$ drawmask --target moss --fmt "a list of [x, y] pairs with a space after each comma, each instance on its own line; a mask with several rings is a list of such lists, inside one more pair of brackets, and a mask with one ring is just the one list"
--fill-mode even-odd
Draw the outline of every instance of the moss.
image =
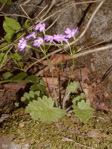
[[[58, 148], [62, 149], [65, 148], [67, 149], [77, 147], [82, 147], [89, 148], [87, 147], [102, 148], [108, 148], [112, 146], [112, 134], [111, 121], [111, 117], [109, 117], [109, 114], [106, 114], [102, 112], [96, 111], [96, 112], [92, 118], [85, 124], [81, 123], [78, 118], [73, 115], [65, 116], [58, 121], [58, 123], [52, 123], [50, 124], [42, 123], [39, 121], [35, 121], [30, 118], [30, 116], [25, 113], [24, 109], [20, 109], [16, 111], [10, 116], [10, 118], [5, 121], [0, 129], [0, 135], [7, 134], [14, 135], [15, 137], [14, 142], [17, 144], [23, 144], [36, 145], [41, 148], [49, 148], [53, 149]], [[20, 125], [22, 122], [24, 126], [20, 127]]]

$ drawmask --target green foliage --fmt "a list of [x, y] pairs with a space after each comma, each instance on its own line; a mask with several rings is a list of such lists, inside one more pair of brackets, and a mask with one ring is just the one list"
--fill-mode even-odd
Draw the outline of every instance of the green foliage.
[[72, 93], [76, 93], [78, 88], [79, 88], [79, 82], [73, 81], [75, 82], [72, 82], [68, 85], [66, 91], [67, 89], [68, 94], [69, 92]]
[[8, 78], [9, 80], [0, 81], [0, 83], [13, 82], [21, 82], [26, 80], [22, 80], [27, 76], [27, 73], [23, 72], [21, 72], [16, 75], [10, 78], [9, 76]]
[[2, 74], [2, 77], [5, 79], [7, 79], [11, 77], [12, 76], [14, 75], [10, 72], [6, 72]]
[[[19, 61], [23, 58], [17, 53], [13, 54], [14, 53], [11, 53], [10, 52], [12, 48], [14, 47], [17, 48], [18, 44], [14, 44], [14, 46], [13, 46], [10, 44], [8, 43], [11, 42], [15, 39], [15, 41], [13, 42], [18, 43], [18, 41], [25, 35], [21, 35], [24, 33], [20, 32], [17, 32], [21, 30], [21, 25], [16, 20], [5, 16], [4, 19], [5, 19], [3, 23], [3, 29], [4, 29], [6, 33], [4, 37], [4, 38], [6, 41], [0, 44], [0, 52], [3, 52], [9, 49], [9, 50], [6, 54], [4, 53], [0, 53], [0, 65], [2, 66], [6, 61], [8, 57], [10, 58], [11, 57], [16, 64], [18, 68], [22, 68], [24, 66], [22, 62]], [[11, 54], [9, 55], [9, 53]], [[5, 55], [5, 59], [4, 57]]]
[[[45, 89], [45, 84], [42, 78], [40, 77], [41, 78], [35, 76], [35, 77], [32, 75], [32, 76], [28, 77], [28, 79], [30, 78], [31, 80], [29, 80], [31, 82], [32, 81], [33, 85], [30, 87], [30, 90], [35, 91], [35, 90], [39, 90], [41, 92], [42, 95], [46, 95], [46, 96], [49, 96], [49, 94], [48, 93], [47, 90]], [[34, 77], [35, 79], [32, 78]], [[26, 78], [27, 81], [27, 78]], [[37, 78], [37, 80], [36, 79]], [[36, 77], [36, 78], [35, 77]]]
[[4, 63], [6, 62], [8, 57], [7, 54], [3, 53], [0, 53], [0, 66]]
[[86, 94], [82, 93], [78, 95], [78, 92], [77, 91], [79, 87], [79, 82], [73, 81], [75, 82], [71, 82], [67, 87], [67, 92], [70, 93], [75, 93], [75, 94], [72, 98], [72, 104], [73, 102], [72, 108], [73, 106], [73, 111], [74, 111], [76, 116], [84, 123], [86, 123], [92, 115], [93, 111], [94, 111], [92, 107], [90, 107], [90, 103], [87, 101], [86, 103], [85, 99], [86, 101]]
[[38, 97], [40, 97], [40, 91], [30, 91], [29, 93], [25, 92], [27, 93], [24, 93], [23, 97], [21, 97], [21, 101], [25, 103], [26, 104], [28, 104], [30, 101], [37, 100]]
[[28, 18], [25, 22], [25, 26], [27, 30], [28, 29], [30, 25]]
[[5, 40], [9, 42], [11, 42], [14, 36], [14, 32], [12, 33], [7, 33], [4, 37]]
[[[28, 83], [32, 83], [34, 85], [31, 85], [30, 90], [33, 91], [37, 90], [41, 92], [41, 94], [46, 95], [48, 96], [48, 92], [46, 91], [44, 82], [41, 77], [37, 77], [33, 75], [29, 76], [27, 76], [27, 73], [23, 72], [21, 72], [19, 73], [11, 78], [10, 79], [11, 76], [6, 77], [8, 76], [5, 77], [9, 80], [0, 81], [0, 83], [13, 82], [23, 82], [23, 81]], [[6, 73], [6, 75], [10, 75], [8, 74]], [[4, 77], [4, 74], [3, 75]]]
[[45, 86], [40, 84], [41, 83], [36, 83], [38, 84], [33, 84], [30, 88], [30, 90], [34, 91], [37, 90], [41, 91], [42, 94], [44, 95], [44, 94], [48, 96], [48, 92], [46, 91]]
[[23, 58], [17, 53], [14, 53], [14, 54], [10, 52], [10, 55], [13, 60], [17, 66], [21, 68], [22, 66], [23, 68], [23, 63], [19, 61]]
[[9, 42], [11, 42], [14, 36], [15, 32], [15, 31], [19, 31], [21, 28], [21, 24], [20, 26], [19, 22], [16, 21], [16, 20], [5, 16], [5, 21], [3, 23], [3, 27], [6, 33], [6, 35], [4, 37], [5, 40]]
[[72, 108], [73, 106], [73, 111], [74, 111], [76, 116], [84, 123], [86, 123], [92, 115], [94, 110], [91, 106], [90, 108], [90, 103], [88, 101], [82, 100], [79, 102], [78, 101], [77, 107], [74, 103], [73, 105]]
[[80, 47], [77, 51], [77, 53], [82, 51], [82, 49]]
[[13, 82], [19, 82], [23, 80], [27, 75], [28, 74], [24, 72], [20, 72], [22, 73], [19, 73], [10, 79], [12, 83]]
[[5, 3], [10, 5], [12, 2], [11, 0], [0, 0], [0, 3]]
[[6, 33], [13, 33], [14, 35], [14, 29], [13, 29], [8, 25], [6, 21], [3, 22], [3, 27]]
[[[4, 52], [5, 51], [8, 50], [9, 46], [7, 46], [9, 44], [5, 42], [4, 43], [0, 44], [0, 51]], [[7, 46], [7, 47], [6, 46]]]
[[19, 102], [15, 102], [15, 107], [19, 107]]
[[54, 107], [54, 102], [51, 97], [49, 99], [47, 96], [43, 96], [43, 98], [41, 98], [39, 97], [37, 101], [35, 100], [32, 101], [34, 102], [30, 102], [26, 108], [26, 112], [30, 113], [31, 117], [35, 120], [39, 119], [43, 122], [49, 122], [47, 123], [53, 122], [57, 122], [59, 118], [60, 118], [65, 115], [65, 110], [63, 110], [59, 108]]
[[19, 22], [16, 21], [16, 20], [5, 16], [5, 21], [7, 25], [8, 26], [12, 29], [17, 31], [21, 29], [21, 24], [20, 26]]
[[86, 98], [86, 94], [82, 93], [81, 94], [74, 96], [72, 100], [73, 104], [76, 104], [76, 102], [83, 100], [87, 99]]
[[23, 58], [17, 53], [12, 54], [14, 53], [10, 53], [12, 59], [17, 60], [15, 61], [19, 61]]
[[25, 79], [29, 82], [34, 83], [39, 83], [40, 79], [37, 77], [33, 75], [29, 76]]

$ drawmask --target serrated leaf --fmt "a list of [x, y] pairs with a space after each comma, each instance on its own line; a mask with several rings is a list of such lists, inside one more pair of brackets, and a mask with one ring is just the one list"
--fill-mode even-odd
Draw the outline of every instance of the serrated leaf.
[[25, 95], [23, 96], [25, 99], [29, 99], [30, 98], [28, 93], [27, 92], [23, 94]]
[[24, 72], [20, 72], [22, 73], [19, 73], [10, 79], [13, 83], [13, 81], [16, 82], [21, 81], [28, 75]]
[[79, 88], [79, 82], [73, 81], [75, 82], [72, 82], [68, 85], [66, 90], [68, 91], [66, 92], [75, 93], [76, 93], [78, 88]]
[[20, 26], [19, 22], [16, 21], [16, 20], [5, 16], [5, 20], [8, 26], [10, 26], [12, 29], [17, 31], [21, 29], [21, 24]]
[[37, 76], [32, 75], [30, 76], [29, 76], [25, 79], [28, 81], [32, 83], [39, 83], [39, 79], [40, 80]]
[[25, 27], [28, 29], [30, 25], [28, 18], [25, 22]]
[[49, 122], [47, 123], [53, 122], [57, 122], [60, 117], [64, 116], [66, 112], [64, 112], [66, 111], [59, 108], [54, 107], [54, 102], [51, 97], [49, 99], [47, 96], [43, 96], [43, 98], [38, 98], [37, 102], [36, 100], [33, 100], [33, 102], [30, 102], [26, 108], [26, 112], [30, 113], [31, 117], [35, 120], [39, 119], [43, 122]]
[[33, 91], [30, 91], [29, 94], [30, 97], [33, 98], [34, 98], [34, 94], [35, 95]]
[[19, 107], [19, 102], [15, 102], [15, 107]]
[[35, 95], [39, 97], [40, 95], [40, 91], [35, 91]]
[[3, 23], [3, 27], [5, 31], [5, 32], [9, 33], [13, 33], [13, 35], [15, 31], [9, 26], [7, 24], [5, 20]]
[[37, 100], [37, 99], [40, 95], [40, 91], [30, 91], [29, 93], [25, 92], [27, 93], [24, 93], [23, 97], [21, 97], [21, 101], [22, 101], [27, 104], [31, 101], [36, 100]]
[[14, 54], [10, 52], [11, 58], [17, 60], [15, 61], [19, 61], [23, 58], [17, 53], [14, 53]]
[[91, 106], [90, 108], [90, 103], [87, 101], [86, 103], [83, 99], [81, 102], [78, 102], [78, 106], [74, 105], [71, 107], [73, 107], [73, 111], [74, 111], [76, 116], [84, 123], [86, 123], [92, 115], [94, 110]]
[[12, 76], [14, 75], [10, 72], [5, 72], [7, 73], [3, 73], [2, 76], [4, 79], [7, 79], [11, 77]]
[[21, 97], [21, 101], [23, 102], [27, 99], [25, 97]]
[[82, 100], [83, 98], [83, 100], [86, 99], [86, 94], [82, 93], [79, 95], [74, 96], [73, 100], [72, 98], [72, 103], [74, 104], [78, 101]]
[[9, 33], [11, 32], [7, 33], [4, 37], [5, 40], [9, 42], [11, 42], [14, 36], [14, 33]]

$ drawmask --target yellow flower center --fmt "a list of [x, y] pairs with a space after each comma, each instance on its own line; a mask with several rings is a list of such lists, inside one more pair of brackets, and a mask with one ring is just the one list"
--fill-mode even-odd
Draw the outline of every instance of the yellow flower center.
[[39, 42], [40, 43], [43, 41], [40, 39]]

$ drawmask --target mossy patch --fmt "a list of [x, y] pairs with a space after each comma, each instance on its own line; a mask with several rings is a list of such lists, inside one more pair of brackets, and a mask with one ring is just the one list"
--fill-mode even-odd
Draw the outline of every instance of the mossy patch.
[[80, 147], [81, 148], [110, 148], [112, 147], [112, 118], [111, 113], [106, 114], [106, 113], [100, 111], [96, 111], [89, 121], [85, 124], [79, 121], [79, 119], [72, 114], [67, 114], [69, 115], [65, 116], [58, 121], [58, 123], [54, 123], [48, 124], [37, 121], [32, 120], [30, 116], [29, 115], [25, 113], [24, 109], [21, 108], [16, 111], [7, 119], [4, 122], [1, 126], [0, 131], [0, 136], [5, 135], [9, 135], [9, 134], [14, 136], [14, 143], [16, 144], [23, 145], [27, 144], [28, 145], [34, 146], [34, 144], [38, 148], [44, 148], [59, 149], [57, 148], [64, 149], [72, 149]]

